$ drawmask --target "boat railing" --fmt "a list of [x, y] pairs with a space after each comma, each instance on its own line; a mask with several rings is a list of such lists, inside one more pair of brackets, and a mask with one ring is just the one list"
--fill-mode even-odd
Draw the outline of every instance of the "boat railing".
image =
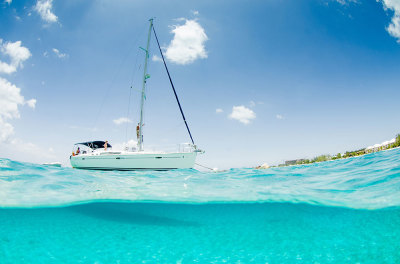
[[[194, 152], [198, 152], [197, 147], [190, 143], [182, 143], [180, 144], [174, 144], [158, 145], [156, 146], [150, 145], [145, 148], [146, 151], [153, 151], [174, 152], [187, 153]], [[111, 148], [107, 148], [109, 149], [105, 150], [102, 148], [96, 149], [86, 148], [84, 146], [80, 153], [76, 153], [76, 149], [73, 150], [74, 156], [84, 154], [104, 155], [115, 154], [120, 154], [122, 150], [123, 151], [132, 152], [137, 152], [137, 148], [135, 147], [124, 147], [121, 149], [118, 148], [114, 150]]]
[[155, 151], [172, 152], [178, 152], [187, 153], [195, 151], [195, 149], [193, 145], [188, 143], [182, 143], [180, 144], [171, 144], [155, 145], [151, 145], [145, 146], [145, 150], [148, 151]]
[[188, 143], [182, 143], [178, 145], [178, 151], [181, 152], [193, 152], [194, 150], [194, 146], [192, 144]]

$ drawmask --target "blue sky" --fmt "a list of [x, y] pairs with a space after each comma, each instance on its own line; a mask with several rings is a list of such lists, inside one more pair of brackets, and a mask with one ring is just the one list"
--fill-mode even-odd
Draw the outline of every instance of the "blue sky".
[[[66, 164], [74, 143], [90, 140], [109, 140], [111, 144], [118, 145], [135, 138], [134, 126], [139, 118], [139, 94], [144, 55], [139, 47], [145, 47], [149, 17], [155, 17], [155, 26], [195, 141], [207, 153], [199, 158], [199, 163], [218, 168], [253, 166], [263, 163], [276, 164], [284, 160], [336, 153], [368, 146], [393, 138], [400, 130], [398, 124], [400, 113], [398, 105], [400, 70], [400, 0], [364, 1], [329, 0], [279, 1], [111, 1], [54, 0], [26, 1], [8, 0], [0, 2], [0, 125], [1, 157], [33, 162], [60, 161]], [[158, 60], [160, 56], [152, 35], [151, 56], [145, 115], [145, 149], [172, 146], [189, 140], [163, 66]]]

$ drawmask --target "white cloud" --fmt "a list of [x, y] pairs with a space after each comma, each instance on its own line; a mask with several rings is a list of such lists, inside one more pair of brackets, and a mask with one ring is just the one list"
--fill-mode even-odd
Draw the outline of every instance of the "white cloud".
[[0, 143], [2, 142], [6, 142], [9, 138], [14, 132], [14, 129], [12, 125], [4, 121], [2, 117], [0, 115]]
[[31, 107], [33, 109], [35, 109], [36, 104], [37, 100], [35, 99], [31, 99], [25, 102], [29, 107]]
[[396, 139], [397, 138], [395, 138], [391, 139], [392, 140], [381, 142], [383, 143], [373, 145], [366, 148], [367, 150], [377, 148], [390, 144], [395, 143]]
[[112, 121], [117, 125], [120, 125], [126, 123], [132, 123], [132, 120], [128, 119], [130, 118], [123, 117], [121, 117]]
[[43, 54], [44, 57], [48, 57], [48, 52], [46, 50]]
[[20, 92], [20, 88], [12, 84], [5, 79], [0, 77], [0, 138], [0, 142], [7, 141], [14, 132], [13, 126], [7, 121], [20, 117], [19, 108], [18, 110], [19, 105], [27, 104], [34, 109], [36, 103], [36, 99], [33, 99], [26, 101]]
[[48, 23], [50, 23], [57, 22], [58, 18], [52, 11], [52, 8], [53, 0], [38, 0], [34, 8], [38, 13], [42, 19]]
[[2, 149], [8, 158], [11, 158], [21, 160], [28, 160], [31, 162], [36, 162], [41, 163], [51, 161], [55, 161], [56, 157], [53, 151], [44, 151], [46, 150], [43, 146], [39, 146], [30, 142], [26, 142], [19, 139], [13, 139], [8, 141], [7, 141], [2, 145]]
[[160, 56], [154, 55], [153, 54], [152, 61], [158, 62], [162, 62], [162, 58], [158, 57]]
[[242, 123], [245, 124], [249, 124], [251, 120], [256, 118], [256, 115], [254, 111], [242, 105], [243, 106], [233, 106], [232, 111], [232, 112], [229, 116], [229, 118], [237, 120]]
[[9, 4], [10, 6], [12, 2], [12, 1], [13, 0], [5, 0], [4, 2]]
[[[400, 43], [400, 0], [376, 0], [377, 2], [381, 2], [385, 10], [389, 9], [393, 11], [394, 13], [390, 23], [387, 27], [386, 29], [391, 36], [397, 39], [397, 42]], [[352, 2], [354, 3], [358, 3], [358, 0], [335, 0], [339, 3], [343, 5], [346, 5]]]
[[196, 16], [200, 14], [199, 13], [197, 10], [193, 10], [195, 11], [192, 11], [192, 14]]
[[336, 0], [337, 2], [343, 5], [347, 5], [350, 1], [351, 2], [357, 3], [359, 1], [357, 0]]
[[0, 73], [4, 73], [9, 74], [16, 72], [18, 68], [22, 68], [23, 66], [23, 62], [28, 59], [31, 55], [30, 50], [25, 47], [21, 46], [21, 41], [3, 43], [2, 39], [0, 39], [0, 52], [10, 58], [10, 63], [7, 63], [0, 61]]
[[58, 49], [54, 48], [52, 50], [57, 57], [62, 59], [68, 57], [68, 54], [64, 53], [61, 53]]
[[0, 113], [0, 117], [1, 117], [5, 119], [20, 118], [19, 117], [18, 105], [20, 105], [24, 104], [24, 98], [20, 93], [20, 88], [17, 87], [9, 82], [5, 79], [0, 77], [0, 106], [1, 104]]
[[[26, 101], [20, 92], [20, 88], [1, 77], [0, 78], [0, 142], [6, 142], [10, 140], [10, 138], [14, 132], [14, 128], [8, 121], [20, 117], [19, 106], [26, 104], [32, 108], [35, 108], [36, 99], [31, 99]], [[10, 63], [7, 63], [0, 61], [0, 74], [10, 74], [16, 72], [18, 68], [23, 68], [23, 62], [31, 56], [30, 50], [25, 47], [21, 46], [21, 41], [11, 42], [5, 42], [3, 45], [3, 40], [0, 38], [0, 54], [10, 57]]]
[[216, 113], [222, 113], [223, 111], [223, 109], [218, 108], [217, 110], [216, 108]]
[[207, 53], [205, 49], [205, 43], [208, 39], [208, 38], [203, 28], [197, 21], [184, 19], [185, 24], [181, 25], [175, 25], [171, 32], [174, 34], [174, 37], [169, 45], [166, 49], [165, 55], [167, 59], [175, 63], [184, 65], [191, 63], [198, 59], [203, 58], [207, 58]]
[[276, 118], [280, 120], [284, 119], [284, 116], [280, 114], [278, 114], [277, 113]]
[[10, 74], [16, 71], [16, 67], [13, 66], [9, 64], [5, 63], [1, 61], [0, 62], [0, 73], [3, 73]]
[[398, 0], [381, 0], [382, 3], [385, 9], [389, 9], [395, 12], [392, 18], [391, 22], [387, 28], [386, 29], [390, 35], [397, 39], [397, 42], [400, 43], [400, 1]]

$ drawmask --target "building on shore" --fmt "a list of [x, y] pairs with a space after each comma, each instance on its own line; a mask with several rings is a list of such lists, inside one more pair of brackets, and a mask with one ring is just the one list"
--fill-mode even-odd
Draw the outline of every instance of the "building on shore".
[[380, 144], [376, 144], [372, 146], [370, 146], [365, 149], [365, 153], [370, 153], [379, 151], [384, 150], [392, 147], [390, 146], [396, 142], [396, 140], [394, 137], [392, 140], [383, 142]]

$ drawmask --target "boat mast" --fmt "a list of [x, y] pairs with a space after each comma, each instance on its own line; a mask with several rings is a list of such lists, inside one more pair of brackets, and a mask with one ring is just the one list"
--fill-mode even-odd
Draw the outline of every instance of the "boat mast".
[[140, 115], [139, 132], [138, 147], [139, 151], [143, 151], [143, 112], [145, 96], [145, 92], [146, 82], [150, 75], [147, 74], [147, 67], [149, 55], [149, 46], [150, 42], [151, 32], [153, 25], [153, 18], [149, 19], [150, 23], [149, 30], [148, 34], [147, 45], [145, 50], [142, 48], [145, 52], [145, 62], [144, 67], [143, 82], [141, 96], [141, 106]]

